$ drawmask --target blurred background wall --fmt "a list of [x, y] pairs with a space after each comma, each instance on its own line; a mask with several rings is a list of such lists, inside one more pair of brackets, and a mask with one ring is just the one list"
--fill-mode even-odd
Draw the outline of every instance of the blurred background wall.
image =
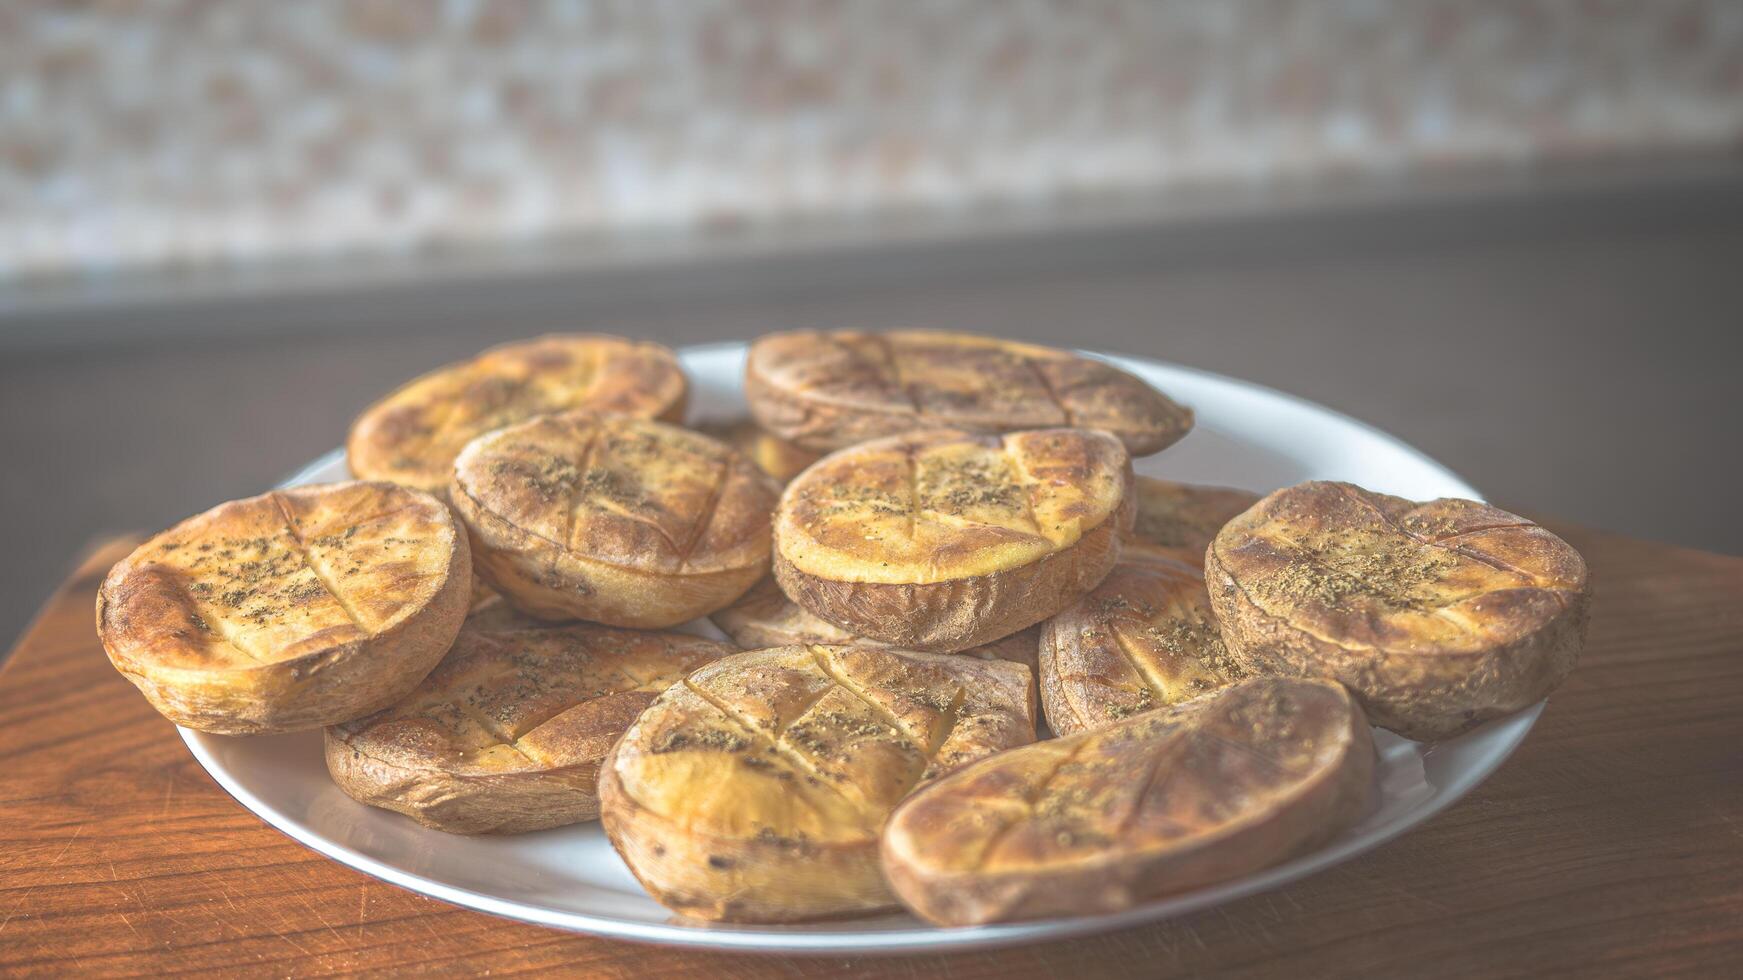
[[1743, 3], [1418, 0], [1187, 2], [1028, 0], [581, 2], [93, 2], [0, 4], [0, 650], [95, 536], [158, 528], [223, 500], [258, 492], [340, 441], [352, 416], [395, 383], [494, 343], [551, 330], [611, 331], [677, 344], [740, 339], [781, 328], [931, 326], [1145, 355], [1226, 373], [1300, 394], [1396, 433], [1457, 470], [1502, 505], [1697, 547], [1743, 553], [1732, 488], [1743, 482], [1736, 376], [1743, 350]]
[[927, 0], [917, 3], [732, 0], [523, 3], [411, 2], [289, 3], [115, 0], [0, 5], [0, 277], [27, 277], [144, 266], [204, 266], [285, 257], [418, 250], [649, 227], [715, 230], [821, 215], [860, 217], [994, 205], [1030, 206], [1116, 192], [1186, 195], [1211, 189], [1367, 184], [1735, 150], [1743, 133], [1743, 5], [1723, 0], [1636, 3], [1595, 0], [1280, 0], [1241, 2]]

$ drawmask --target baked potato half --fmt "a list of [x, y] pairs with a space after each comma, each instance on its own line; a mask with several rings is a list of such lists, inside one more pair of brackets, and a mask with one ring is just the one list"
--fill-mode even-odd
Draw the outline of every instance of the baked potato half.
[[687, 916], [738, 921], [795, 921], [866, 912], [894, 905], [878, 867], [878, 835], [891, 809], [916, 786], [989, 754], [1033, 741], [1034, 710], [1025, 669], [1011, 663], [865, 647], [818, 645], [745, 652], [706, 665], [661, 695], [631, 726], [609, 755], [600, 776], [601, 819], [606, 832], [632, 872], [659, 902]]
[[1134, 528], [1126, 543], [1128, 551], [1141, 551], [1179, 559], [1202, 568], [1205, 551], [1223, 525], [1258, 501], [1261, 495], [1239, 489], [1183, 483], [1139, 475], [1134, 482], [1136, 513]]
[[447, 491], [455, 458], [468, 441], [486, 432], [542, 414], [581, 409], [681, 423], [687, 402], [687, 382], [672, 351], [661, 345], [606, 335], [548, 335], [493, 348], [465, 362], [448, 365], [405, 384], [363, 412], [353, 423], [347, 442], [348, 466], [357, 477], [391, 481], [441, 495]]
[[1572, 671], [1584, 638], [1590, 597], [1585, 563], [1568, 543], [1526, 519], [1472, 500], [1442, 499], [1418, 503], [1344, 483], [1310, 482], [1278, 491], [1224, 526], [1208, 551], [1206, 570], [1212, 605], [1232, 655], [1249, 673], [1332, 678], [1355, 691], [1373, 722], [1416, 740], [1442, 739], [1540, 701]]
[[787, 485], [774, 522], [776, 576], [784, 593], [808, 611], [852, 634], [907, 649], [951, 652], [983, 645], [1047, 619], [1098, 584], [1118, 559], [1121, 532], [1131, 526], [1130, 461], [1120, 442], [1107, 433], [1076, 429], [1053, 429], [997, 435], [935, 430], [880, 439], [831, 454]]
[[400, 700], [428, 674], [451, 645], [467, 613], [471, 578], [468, 542], [448, 508], [432, 495], [382, 482], [349, 482], [293, 488], [223, 504], [154, 536], [110, 570], [96, 598], [97, 631], [112, 663], [165, 717], [186, 728], [233, 735], [291, 732], [351, 720]]
[[598, 814], [597, 780], [600, 763], [613, 743], [661, 692], [704, 663], [737, 650], [729, 645], [688, 634], [627, 630], [590, 624], [513, 629], [483, 628], [470, 621], [436, 669], [404, 700], [374, 715], [326, 728], [325, 749], [329, 772], [342, 790], [362, 803], [402, 813], [433, 829], [462, 834], [519, 833], [595, 819]]
[[751, 345], [746, 363], [745, 394], [759, 426], [807, 451], [828, 452], [871, 439], [922, 429], [948, 428], [997, 433], [1056, 427], [1090, 428], [1114, 433], [1135, 457], [1155, 453], [1181, 439], [1191, 428], [1193, 414], [1138, 378], [1105, 362], [1051, 348], [968, 334], [908, 330], [874, 333], [851, 331], [803, 331], [763, 336]]
[[783, 485], [820, 458], [821, 454], [803, 449], [763, 429], [753, 421], [742, 420], [737, 422], [705, 423], [694, 427], [699, 431], [718, 439], [734, 448]]
[[1227, 652], [1211, 610], [1202, 572], [1191, 564], [1161, 556], [1147, 556], [1138, 560], [1124, 559], [1095, 590], [1043, 625], [1039, 646], [1039, 680], [1044, 717], [1049, 727], [1061, 736], [1113, 726], [1129, 716], [1189, 700], [1239, 680], [1244, 675]]
[[[760, 582], [733, 604], [712, 614], [711, 619], [738, 647], [749, 650], [792, 645], [853, 645], [888, 646], [876, 641], [855, 636], [805, 610], [787, 597], [773, 578], [769, 577]], [[1040, 627], [1036, 626], [961, 652], [961, 654], [1020, 663], [1036, 672]]]
[[775, 482], [732, 449], [696, 432], [656, 422], [582, 411], [540, 417], [486, 434], [468, 444], [457, 459], [449, 499], [469, 531], [478, 573], [519, 610], [547, 620], [580, 619], [633, 628], [664, 628], [727, 606], [767, 572], [770, 549], [769, 516], [778, 496]]
[[1114, 913], [1157, 897], [1222, 881], [1271, 866], [1328, 839], [1360, 818], [1372, 803], [1375, 751], [1369, 727], [1350, 693], [1332, 682], [1260, 677], [1187, 702], [1141, 715], [1111, 727], [1000, 753], [924, 787], [896, 808], [881, 840], [883, 865], [891, 890], [916, 914], [939, 925], [958, 926], [1043, 917]]

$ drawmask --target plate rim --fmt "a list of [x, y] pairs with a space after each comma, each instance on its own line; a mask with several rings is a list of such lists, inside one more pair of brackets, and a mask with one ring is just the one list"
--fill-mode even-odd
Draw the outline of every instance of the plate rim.
[[[1402, 821], [1332, 844], [1246, 876], [1107, 915], [1025, 921], [973, 927], [944, 928], [921, 923], [906, 927], [864, 932], [793, 929], [776, 924], [725, 924], [637, 921], [591, 913], [556, 910], [444, 883], [394, 866], [318, 832], [255, 794], [219, 761], [204, 740], [217, 737], [178, 727], [178, 731], [196, 761], [234, 800], [275, 829], [326, 858], [399, 887], [462, 907], [552, 928], [650, 944], [734, 951], [822, 955], [945, 952], [1059, 940], [1160, 921], [1260, 893], [1329, 868], [1375, 849], [1424, 824], [1461, 799], [1500, 768], [1528, 736], [1548, 701], [1493, 721], [1462, 737], [1512, 729], [1485, 763], [1460, 772]], [[1441, 472], [1474, 499], [1482, 499], [1478, 491], [1460, 475], [1415, 446], [1374, 425], [1289, 392], [1220, 373], [1141, 356], [1080, 350], [1080, 354], [1121, 366], [1150, 366], [1262, 395], [1302, 411], [1328, 417], [1386, 443], [1422, 465]], [[296, 484], [344, 459], [342, 446], [315, 458], [275, 486]], [[748, 346], [741, 340], [676, 347], [678, 357], [733, 354]]]

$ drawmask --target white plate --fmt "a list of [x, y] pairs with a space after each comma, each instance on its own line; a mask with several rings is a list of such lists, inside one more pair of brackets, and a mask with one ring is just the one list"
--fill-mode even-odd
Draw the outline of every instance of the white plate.
[[[402, 816], [360, 804], [343, 795], [327, 777], [319, 732], [244, 739], [181, 731], [194, 756], [238, 801], [293, 838], [344, 864], [415, 891], [471, 908], [556, 927], [627, 939], [689, 946], [820, 953], [928, 951], [998, 946], [1098, 932], [1179, 915], [1280, 885], [1349, 859], [1423, 822], [1468, 792], [1498, 767], [1525, 736], [1542, 710], [1541, 704], [1430, 748], [1378, 730], [1380, 805], [1365, 820], [1318, 850], [1265, 871], [1111, 915], [955, 929], [934, 928], [902, 913], [808, 925], [714, 925], [676, 918], [647, 897], [609, 845], [597, 823], [507, 837], [459, 837], [425, 829]], [[1197, 410], [1198, 428], [1177, 447], [1139, 462], [1138, 470], [1158, 476], [1266, 490], [1308, 479], [1337, 478], [1416, 499], [1478, 495], [1471, 486], [1424, 455], [1382, 432], [1310, 403], [1241, 381], [1137, 358], [1110, 359]], [[693, 413], [697, 418], [741, 416], [742, 343], [686, 348], [679, 355], [695, 387]], [[286, 485], [347, 478], [342, 453], [335, 450], [293, 477]]]

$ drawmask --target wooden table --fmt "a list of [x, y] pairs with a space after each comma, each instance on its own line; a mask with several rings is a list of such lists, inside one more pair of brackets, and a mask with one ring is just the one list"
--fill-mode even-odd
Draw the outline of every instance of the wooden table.
[[328, 861], [268, 827], [222, 792], [189, 755], [174, 732], [108, 664], [92, 632], [93, 596], [99, 578], [130, 546], [116, 541], [97, 549], [43, 610], [0, 673], [0, 974], [136, 973], [301, 975], [413, 971], [465, 974], [548, 970], [636, 977], [861, 976], [1157, 975], [1215, 973], [1266, 975], [1726, 974], [1743, 963], [1743, 560], [1562, 527], [1593, 567], [1596, 596], [1590, 639], [1581, 667], [1558, 693], [1525, 745], [1489, 782], [1431, 824], [1371, 854], [1291, 886], [1179, 920], [1084, 940], [950, 957], [802, 959], [677, 951], [585, 937], [502, 920], [417, 896]]

